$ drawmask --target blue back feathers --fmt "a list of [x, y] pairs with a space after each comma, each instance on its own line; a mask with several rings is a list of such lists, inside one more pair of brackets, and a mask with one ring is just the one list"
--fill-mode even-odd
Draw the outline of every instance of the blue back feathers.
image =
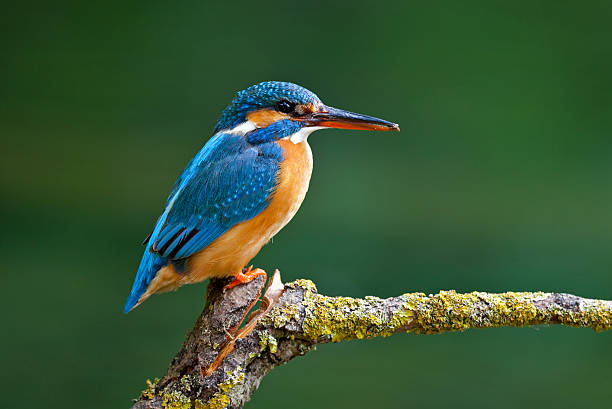
[[298, 121], [284, 120], [278, 121], [265, 128], [257, 129], [244, 135], [219, 132], [244, 122], [247, 114], [254, 110], [272, 107], [282, 98], [301, 104], [320, 104], [320, 100], [311, 92], [294, 84], [279, 82], [265, 82], [253, 86], [239, 93], [224, 111], [215, 129], [215, 134], [189, 163], [176, 182], [168, 198], [165, 209], [145, 243], [146, 247], [130, 294], [124, 308], [127, 313], [138, 301], [161, 267], [173, 262], [179, 268], [183, 263], [184, 259], [203, 249], [235, 225], [254, 217], [266, 208], [276, 185], [279, 166], [283, 159], [283, 150], [275, 141], [299, 131], [301, 125]]
[[[242, 136], [221, 133], [214, 137], [191, 162], [180, 177], [175, 193], [168, 200], [166, 211], [159, 220], [149, 242], [150, 250], [168, 259], [181, 259], [187, 257], [204, 248], [234, 225], [254, 217], [266, 207], [268, 197], [274, 189], [279, 165], [282, 160], [282, 148], [273, 142], [252, 147]], [[215, 149], [207, 149], [216, 142], [221, 142]], [[156, 228], [162, 223], [161, 229]]]

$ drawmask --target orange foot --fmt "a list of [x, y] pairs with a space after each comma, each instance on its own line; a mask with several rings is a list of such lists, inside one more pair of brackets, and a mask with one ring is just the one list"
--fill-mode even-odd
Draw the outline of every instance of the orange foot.
[[254, 279], [258, 276], [262, 276], [267, 277], [266, 272], [261, 269], [257, 268], [253, 269], [253, 266], [251, 265], [243, 272], [239, 272], [234, 275], [234, 280], [225, 286], [224, 290], [230, 289], [240, 284], [247, 283]]

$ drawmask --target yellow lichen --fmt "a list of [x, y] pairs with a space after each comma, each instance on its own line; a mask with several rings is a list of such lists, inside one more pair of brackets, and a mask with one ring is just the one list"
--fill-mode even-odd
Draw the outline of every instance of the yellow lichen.
[[259, 341], [260, 348], [260, 352], [263, 352], [267, 346], [272, 354], [277, 353], [277, 349], [278, 343], [276, 338], [268, 333], [269, 332], [265, 330], [259, 333], [260, 343]]
[[[242, 368], [238, 367], [236, 371], [228, 371], [226, 380], [218, 385], [218, 391], [205, 403], [197, 399], [193, 402], [183, 391], [192, 391], [193, 381], [189, 375], [183, 376], [178, 383], [175, 383], [171, 390], [167, 390], [156, 392], [155, 388], [159, 379], [156, 378], [154, 382], [147, 380], [147, 388], [141, 394], [141, 398], [152, 399], [158, 396], [162, 398], [162, 407], [165, 409], [190, 409], [194, 407], [197, 409], [222, 409], [227, 407], [231, 402], [232, 389], [245, 381], [245, 374]], [[272, 344], [269, 339], [270, 348], [272, 351]], [[274, 353], [276, 349], [274, 346]]]
[[446, 331], [462, 331], [468, 328], [477, 328], [493, 326], [510, 325], [520, 326], [529, 325], [537, 320], [538, 310], [532, 302], [528, 302], [521, 297], [522, 293], [491, 294], [474, 292], [465, 294], [457, 294], [454, 290], [449, 291], [442, 291], [438, 294], [427, 297], [415, 297], [411, 294], [404, 295], [410, 302], [409, 308], [413, 309], [415, 314], [414, 332], [428, 334]]
[[474, 292], [466, 294], [458, 294], [454, 291], [442, 291], [438, 294], [423, 298], [414, 294], [405, 294], [406, 302], [406, 308], [414, 311], [416, 319], [413, 325], [415, 333], [435, 333], [445, 331], [460, 331], [470, 328], [478, 328], [508, 326], [513, 326], [517, 327], [549, 323], [560, 323], [571, 326], [588, 327], [598, 330], [609, 328], [612, 321], [612, 312], [603, 301], [590, 301], [588, 305], [595, 305], [594, 308], [585, 307], [576, 311], [564, 308], [556, 304], [548, 302], [546, 306], [539, 304], [553, 295], [540, 292], [509, 292], [498, 294], [492, 294], [480, 292]]
[[488, 307], [487, 314], [488, 322], [482, 322], [483, 325], [478, 325], [478, 327], [507, 325], [516, 326], [522, 326], [540, 323], [545, 319], [546, 311], [537, 308], [534, 302], [537, 298], [543, 296], [543, 293], [531, 293], [507, 292], [500, 294], [474, 293], [480, 299], [486, 302]]
[[316, 285], [311, 280], [303, 279], [298, 279], [293, 282], [285, 284], [286, 287], [295, 288], [296, 286], [301, 287], [309, 291], [316, 293], [317, 291]]
[[456, 294], [454, 291], [443, 291], [431, 297], [417, 296], [422, 300], [412, 298], [413, 302], [416, 300], [414, 313], [416, 318], [415, 327], [415, 332], [422, 333], [434, 333], [446, 330], [463, 330], [469, 326], [462, 317], [466, 315], [470, 308], [467, 304], [468, 300], [459, 300], [455, 298]]
[[[459, 294], [452, 290], [428, 296], [422, 293], [410, 293], [393, 300], [384, 300], [369, 296], [364, 299], [356, 299], [348, 297], [331, 297], [319, 295], [313, 283], [308, 280], [298, 280], [286, 286], [304, 288], [304, 307], [303, 334], [309, 341], [320, 341], [322, 337], [333, 342], [345, 340], [387, 336], [399, 331], [429, 334], [447, 331], [462, 331], [469, 328], [478, 328], [508, 326], [522, 326], [552, 323], [559, 323], [572, 326], [592, 328], [596, 330], [612, 329], [612, 309], [607, 301], [582, 299], [573, 296], [536, 292], [509, 292], [498, 294], [479, 292]], [[218, 385], [218, 390], [205, 404], [199, 400], [192, 401], [183, 391], [191, 392], [194, 382], [188, 376], [184, 376], [170, 390], [156, 391], [158, 379], [153, 382], [147, 379], [147, 388], [141, 392], [141, 399], [153, 399], [157, 396], [161, 397], [163, 408], [170, 409], [224, 409], [241, 394], [243, 388], [233, 389], [245, 381], [245, 373], [239, 366], [235, 372], [226, 372], [226, 380]], [[280, 329], [293, 320], [300, 322], [300, 308], [296, 305], [279, 305], [262, 320]], [[259, 333], [260, 352], [268, 348], [272, 354], [277, 352], [278, 340], [265, 330]], [[310, 349], [300, 344], [303, 353]], [[250, 358], [254, 357], [257, 353], [251, 353]], [[290, 339], [296, 339], [292, 333]]]
[[147, 379], [146, 382], [147, 388], [142, 391], [139, 399], [145, 398], [149, 400], [153, 399], [155, 396], [155, 389], [160, 379], [156, 377], [152, 383], [150, 379]]
[[384, 317], [375, 308], [382, 301], [376, 297], [368, 297], [364, 299], [356, 299], [348, 297], [329, 297], [306, 291], [304, 295], [304, 302], [306, 314], [303, 325], [303, 329], [307, 338], [315, 340], [323, 336], [329, 337], [332, 342], [338, 342], [343, 340], [369, 338], [377, 336], [386, 336], [390, 335], [406, 324], [410, 317], [410, 312], [401, 308], [397, 311], [391, 313], [390, 316]]
[[166, 409], [190, 409], [192, 407], [190, 398], [184, 395], [178, 391], [173, 391], [169, 392], [164, 392], [162, 395], [162, 407]]
[[154, 383], [147, 379], [147, 389], [143, 390], [140, 398], [151, 400], [158, 396], [162, 398], [162, 407], [169, 409], [189, 409], [192, 407], [191, 400], [185, 393], [191, 391], [194, 381], [192, 377], [197, 375], [186, 375], [180, 378], [178, 383], [174, 384], [169, 388], [159, 391], [155, 391], [160, 378], [155, 378]]
[[198, 375], [194, 374], [190, 375], [189, 374], [181, 377], [180, 382], [181, 385], [183, 390], [187, 391], [191, 391], [192, 389], [192, 385], [196, 384], [197, 386], [197, 380], [192, 378], [199, 376], [199, 373]]
[[560, 323], [573, 326], [590, 327], [596, 330], [610, 329], [612, 322], [612, 311], [605, 301], [590, 301], [583, 303], [577, 311], [564, 308], [550, 301], [551, 294], [539, 292], [509, 292], [498, 294], [478, 292], [459, 294], [452, 290], [428, 296], [421, 293], [403, 294], [403, 306], [391, 312], [386, 311], [384, 317], [380, 315], [380, 304], [386, 301], [374, 297], [367, 297], [363, 299], [355, 299], [347, 297], [327, 297], [308, 291], [304, 294], [305, 316], [303, 328], [305, 335], [313, 341], [326, 336], [333, 342], [349, 339], [371, 338], [377, 336], [386, 336], [398, 331], [411, 331], [422, 334], [429, 334], [447, 331], [462, 331], [469, 328], [478, 328], [508, 326], [524, 326], [551, 323]]
[[577, 312], [570, 311], [560, 308], [554, 309], [555, 319], [562, 324], [579, 327], [589, 327], [597, 331], [612, 329], [612, 310], [606, 302], [599, 300], [591, 300]]
[[299, 318], [299, 309], [297, 305], [293, 304], [285, 305], [287, 304], [281, 304], [273, 309], [261, 320], [262, 324], [266, 325], [271, 324], [276, 328], [281, 328], [290, 321], [293, 320], [297, 321]]
[[245, 380], [245, 374], [240, 366], [236, 371], [227, 371], [227, 379], [222, 383], [218, 385], [219, 391], [214, 394], [205, 404], [196, 399], [195, 406], [196, 409], [225, 409], [231, 402], [230, 391]]
[[205, 403], [203, 403], [196, 399], [195, 408], [198, 409], [223, 409], [227, 407], [231, 402], [230, 398], [227, 395], [217, 392], [214, 396]]

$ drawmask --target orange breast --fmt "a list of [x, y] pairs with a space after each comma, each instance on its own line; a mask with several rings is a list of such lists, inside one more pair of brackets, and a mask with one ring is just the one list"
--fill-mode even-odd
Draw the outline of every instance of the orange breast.
[[236, 225], [221, 236], [204, 249], [190, 257], [187, 262], [189, 274], [178, 274], [171, 264], [161, 269], [143, 296], [142, 301], [154, 293], [175, 289], [184, 284], [199, 282], [211, 277], [222, 277], [232, 275], [240, 271], [259, 251], [265, 244], [293, 218], [303, 201], [309, 186], [313, 163], [311, 149], [306, 141], [296, 144], [288, 140], [282, 140], [277, 143], [284, 149], [284, 159], [280, 166], [279, 178], [278, 183], [267, 208], [254, 218]]
[[212, 276], [225, 276], [234, 274], [242, 269], [259, 251], [267, 242], [291, 220], [298, 210], [307, 192], [312, 171], [312, 152], [306, 141], [296, 144], [285, 139], [278, 142], [284, 150], [284, 159], [280, 166], [279, 180], [268, 207], [253, 219], [241, 223], [233, 227], [205, 249], [193, 256], [190, 263], [191, 277], [196, 280], [200, 281]]

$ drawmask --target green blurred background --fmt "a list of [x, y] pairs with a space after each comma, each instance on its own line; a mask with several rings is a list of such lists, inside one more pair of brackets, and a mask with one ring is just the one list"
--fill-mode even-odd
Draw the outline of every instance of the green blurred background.
[[[2, 408], [125, 408], [139, 394], [147, 377], [161, 376], [202, 308], [205, 284], [185, 287], [174, 293], [156, 296], [127, 316], [121, 310], [142, 252], [141, 241], [149, 232], [177, 175], [210, 135], [218, 115], [237, 91], [262, 80], [290, 80], [313, 90], [328, 104], [400, 122], [402, 133], [319, 131], [310, 138], [316, 162], [310, 192], [297, 217], [255, 258], [255, 264], [270, 271], [280, 267], [286, 281], [302, 277], [313, 279], [324, 294], [387, 297], [408, 291], [537, 290], [569, 292], [593, 298], [612, 299], [612, 140], [612, 4], [607, 1], [567, 2], [328, 2], [312, 0], [305, 2], [101, 2], [4, 4], [1, 22], [0, 150], [2, 331]], [[248, 407], [426, 408], [609, 407], [612, 396], [612, 334], [557, 327], [483, 330], [433, 336], [398, 335], [390, 338], [325, 346], [267, 375]]]

